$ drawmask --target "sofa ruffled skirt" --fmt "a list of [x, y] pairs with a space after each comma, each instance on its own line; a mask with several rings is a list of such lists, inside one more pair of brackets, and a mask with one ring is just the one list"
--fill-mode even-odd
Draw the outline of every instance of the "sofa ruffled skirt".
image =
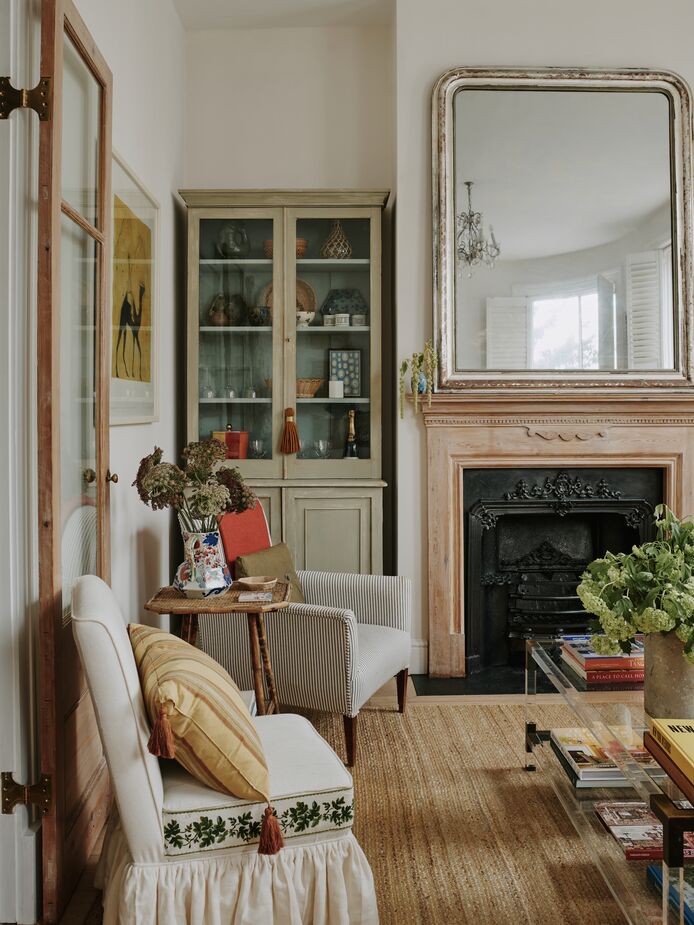
[[117, 821], [107, 836], [97, 872], [97, 886], [103, 889], [104, 925], [269, 925], [376, 925], [378, 918], [373, 877], [364, 853], [350, 831], [334, 839], [316, 838], [296, 839], [276, 855], [258, 855], [256, 849], [234, 849], [227, 852], [214, 851], [214, 857], [187, 856], [179, 861], [134, 864]]

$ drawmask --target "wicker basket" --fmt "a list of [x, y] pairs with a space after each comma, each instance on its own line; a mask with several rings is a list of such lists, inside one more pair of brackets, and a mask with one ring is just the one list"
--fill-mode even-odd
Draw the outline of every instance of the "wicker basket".
[[326, 380], [323, 378], [300, 378], [296, 380], [296, 393], [298, 398], [313, 398]]
[[[308, 239], [300, 238], [296, 238], [296, 258], [301, 259], [305, 257], [308, 245]], [[272, 259], [274, 250], [272, 239], [267, 239], [263, 241], [263, 250], [264, 254], [267, 259]]]

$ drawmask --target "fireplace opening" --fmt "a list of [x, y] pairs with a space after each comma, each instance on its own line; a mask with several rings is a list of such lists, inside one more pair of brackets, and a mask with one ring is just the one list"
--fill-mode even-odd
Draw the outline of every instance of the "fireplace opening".
[[587, 563], [607, 552], [623, 552], [653, 536], [652, 510], [663, 498], [663, 474], [658, 468], [570, 469], [508, 469], [465, 469], [463, 476], [465, 538], [464, 547], [465, 624], [467, 673], [473, 673], [489, 668], [522, 664], [524, 638], [586, 631], [591, 617], [584, 611], [575, 590]]

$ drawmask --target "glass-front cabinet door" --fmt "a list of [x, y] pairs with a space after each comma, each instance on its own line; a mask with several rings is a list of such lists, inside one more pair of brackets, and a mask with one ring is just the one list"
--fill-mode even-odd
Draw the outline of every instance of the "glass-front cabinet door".
[[289, 477], [358, 478], [380, 476], [381, 342], [380, 209], [327, 207], [286, 210], [287, 296], [285, 319], [285, 340], [294, 348], [288, 351], [285, 367], [287, 406], [294, 406], [301, 447], [299, 453], [287, 459]]
[[284, 464], [278, 450], [282, 411], [282, 353], [284, 289], [283, 226], [281, 209], [195, 210], [188, 218], [194, 225], [189, 234], [189, 265], [198, 268], [189, 278], [188, 349], [188, 440], [215, 438], [227, 444], [227, 457], [237, 463], [246, 477], [281, 477]]

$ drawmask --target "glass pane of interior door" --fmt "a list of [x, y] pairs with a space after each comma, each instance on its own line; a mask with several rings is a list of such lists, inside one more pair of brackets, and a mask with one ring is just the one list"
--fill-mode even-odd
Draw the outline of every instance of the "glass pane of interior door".
[[271, 459], [273, 455], [272, 415], [274, 387], [281, 390], [282, 382], [273, 383], [273, 219], [269, 218], [202, 219], [200, 223], [199, 266], [199, 355], [198, 400], [199, 439], [218, 438], [227, 444], [227, 458]]
[[62, 198], [74, 208], [94, 226], [99, 227], [98, 197], [99, 131], [100, 122], [101, 88], [68, 36], [64, 36], [62, 134]]
[[64, 215], [61, 220], [60, 317], [60, 413], [62, 539], [61, 560], [62, 564], [63, 612], [68, 615], [73, 582], [82, 574], [95, 573], [97, 568], [96, 417], [95, 343], [96, 333], [97, 264], [97, 243], [83, 230]]
[[[296, 391], [297, 421], [301, 444], [298, 458], [326, 460], [339, 459], [347, 455], [363, 459], [370, 459], [370, 289], [371, 275], [370, 220], [362, 218], [302, 218], [297, 220], [296, 287]], [[355, 441], [348, 441], [351, 412], [353, 412]]]

